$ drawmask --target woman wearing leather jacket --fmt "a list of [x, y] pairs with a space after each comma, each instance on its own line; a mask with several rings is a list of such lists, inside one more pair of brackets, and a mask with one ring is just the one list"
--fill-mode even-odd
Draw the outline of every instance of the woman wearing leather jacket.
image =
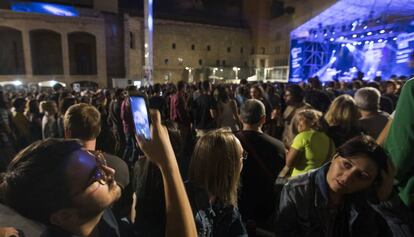
[[360, 236], [412, 236], [414, 226], [410, 212], [400, 199], [393, 187], [395, 171], [384, 150], [379, 146], [369, 136], [359, 136], [350, 140], [337, 149], [336, 153], [331, 162], [315, 170], [292, 179], [283, 187], [277, 212], [275, 232], [277, 236], [333, 236], [337, 237]]

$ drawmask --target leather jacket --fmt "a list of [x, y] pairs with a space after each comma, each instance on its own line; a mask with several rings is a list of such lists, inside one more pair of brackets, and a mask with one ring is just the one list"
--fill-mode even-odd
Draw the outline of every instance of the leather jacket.
[[385, 202], [371, 201], [367, 192], [348, 195], [344, 198], [343, 205], [338, 208], [329, 208], [328, 203], [328, 185], [326, 181], [326, 174], [329, 168], [330, 162], [320, 168], [297, 177], [288, 181], [283, 187], [277, 212], [275, 230], [276, 236], [299, 236], [303, 237], [314, 236], [333, 236], [337, 237], [360, 236], [368, 237], [373, 236], [398, 236], [404, 237], [412, 236], [414, 226], [409, 209], [405, 206], [396, 193], [393, 193], [391, 200]]

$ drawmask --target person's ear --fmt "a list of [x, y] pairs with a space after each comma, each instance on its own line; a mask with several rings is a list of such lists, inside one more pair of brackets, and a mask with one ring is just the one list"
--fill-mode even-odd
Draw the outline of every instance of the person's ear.
[[266, 120], [266, 115], [264, 115], [260, 118], [259, 123], [261, 126], [265, 124]]
[[241, 115], [239, 113], [238, 116], [239, 120], [241, 123], [245, 123], [244, 122]]
[[50, 222], [54, 225], [57, 226], [64, 226], [70, 224], [68, 223], [73, 223], [77, 215], [76, 216], [75, 210], [73, 210], [69, 208], [66, 208], [59, 210], [51, 214], [50, 218]]

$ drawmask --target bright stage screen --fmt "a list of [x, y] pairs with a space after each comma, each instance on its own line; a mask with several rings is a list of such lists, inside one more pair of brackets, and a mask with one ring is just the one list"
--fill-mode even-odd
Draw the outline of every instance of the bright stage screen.
[[[394, 74], [398, 76], [402, 75], [409, 76], [414, 74], [414, 21], [410, 24], [401, 26], [402, 31], [394, 36], [388, 38], [385, 33], [383, 38], [380, 30], [376, 32], [370, 32], [367, 38], [367, 32], [352, 35], [350, 40], [329, 38], [321, 42], [316, 41], [312, 42], [308, 39], [295, 39], [291, 41], [290, 64], [290, 73], [289, 77], [290, 81], [295, 82], [306, 80], [310, 77], [317, 76], [323, 81], [330, 81], [335, 79], [347, 81], [357, 77], [358, 71], [364, 72], [366, 81], [372, 79], [376, 76], [380, 76], [384, 79], [387, 79]], [[372, 37], [375, 33], [379, 37]]]

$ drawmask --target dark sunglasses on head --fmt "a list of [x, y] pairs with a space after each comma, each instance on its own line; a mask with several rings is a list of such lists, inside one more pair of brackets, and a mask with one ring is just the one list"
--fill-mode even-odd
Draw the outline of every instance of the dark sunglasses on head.
[[98, 151], [86, 151], [95, 158], [96, 162], [96, 166], [89, 178], [87, 183], [84, 188], [83, 188], [71, 196], [74, 197], [82, 193], [91, 185], [96, 182], [97, 182], [102, 185], [106, 184], [114, 179], [113, 175], [109, 175], [104, 171], [103, 166], [107, 166], [106, 160], [103, 155], [102, 152]]

